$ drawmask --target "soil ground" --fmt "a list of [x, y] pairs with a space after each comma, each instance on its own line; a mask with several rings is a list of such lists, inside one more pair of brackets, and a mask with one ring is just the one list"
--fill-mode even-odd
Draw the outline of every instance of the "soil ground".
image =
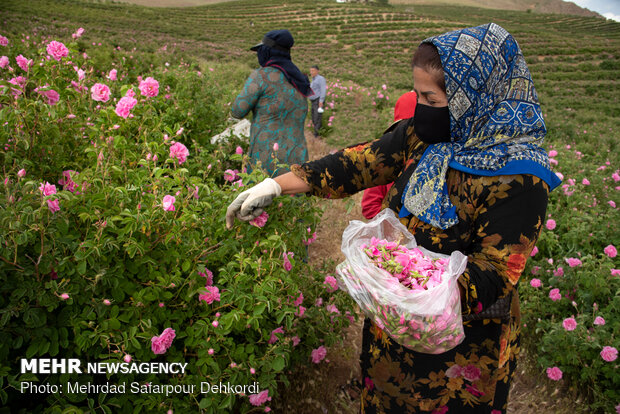
[[[352, 325], [345, 331], [342, 344], [328, 350], [327, 358], [329, 362], [309, 367], [303, 367], [291, 375], [291, 386], [287, 389], [281, 388], [280, 397], [272, 405], [273, 412], [320, 414], [350, 414], [359, 413], [359, 401], [350, 399], [340, 388], [352, 379], [360, 377], [359, 357], [361, 349], [362, 317], [359, 321]], [[529, 357], [522, 354], [519, 367], [514, 375], [507, 414], [532, 414], [542, 412], [553, 414], [579, 413], [580, 401], [572, 396], [571, 390], [561, 389], [559, 385], [548, 380], [541, 371], [537, 373]], [[347, 200], [323, 200], [327, 207], [317, 230], [317, 239], [309, 248], [310, 263], [320, 265], [325, 258], [334, 260], [337, 264], [345, 258], [340, 251], [341, 235], [350, 220], [358, 219], [363, 220], [360, 207], [361, 192]], [[306, 137], [311, 159], [319, 158], [334, 150], [321, 139], [315, 139], [307, 130]], [[353, 208], [347, 213], [351, 200], [354, 202]]]

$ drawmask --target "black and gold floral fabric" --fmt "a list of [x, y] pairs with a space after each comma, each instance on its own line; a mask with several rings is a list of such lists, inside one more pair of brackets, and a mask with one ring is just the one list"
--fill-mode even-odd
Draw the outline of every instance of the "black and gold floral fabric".
[[[418, 244], [432, 251], [448, 254], [457, 249], [468, 256], [467, 268], [459, 280], [466, 338], [459, 346], [443, 354], [433, 355], [414, 352], [402, 346], [367, 319], [364, 328], [361, 362], [363, 379], [362, 413], [505, 413], [510, 383], [519, 351], [520, 317], [517, 291], [519, 278], [541, 230], [546, 210], [549, 186], [535, 175], [478, 176], [449, 168], [447, 175], [448, 192], [459, 219], [457, 224], [444, 230], [430, 225], [413, 216], [399, 219], [414, 234]], [[394, 182], [383, 204], [398, 213], [402, 206], [402, 193], [427, 146], [415, 136], [412, 120], [405, 120], [377, 141], [350, 147], [316, 161], [292, 166], [291, 170], [311, 187], [311, 194], [327, 198], [342, 198], [367, 188]], [[506, 313], [490, 312], [500, 302], [506, 302]]]

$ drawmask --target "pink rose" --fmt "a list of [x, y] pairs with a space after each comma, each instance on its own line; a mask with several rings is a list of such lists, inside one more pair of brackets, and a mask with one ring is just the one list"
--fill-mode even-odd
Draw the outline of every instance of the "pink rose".
[[111, 305], [111, 301], [109, 299], [105, 299], [102, 301], [104, 305], [109, 306]]
[[549, 156], [550, 157], [554, 157], [558, 155], [558, 152], [555, 150], [551, 150], [551, 152], [550, 150], [548, 154]]
[[99, 83], [95, 83], [91, 88], [91, 98], [96, 101], [102, 102], [106, 102], [109, 100], [110, 94], [110, 90], [108, 86], [104, 84]]
[[160, 336], [156, 336], [152, 337], [151, 342], [152, 342], [151, 347], [153, 353], [158, 354], [164, 354], [170, 347], [176, 335], [175, 330], [171, 328], [166, 328]]
[[23, 178], [26, 174], [26, 170], [24, 169], [22, 169], [18, 171], [18, 174], [17, 172], [18, 177]]
[[607, 256], [611, 258], [615, 258], [617, 255], [617, 250], [614, 246], [610, 244], [604, 248], [604, 252]]
[[185, 145], [181, 143], [177, 142], [175, 142], [170, 148], [169, 158], [174, 158], [178, 159], [179, 164], [183, 164], [187, 159], [189, 152]]
[[33, 61], [30, 59], [25, 58], [24, 56], [20, 54], [15, 58], [18, 65], [23, 71], [28, 72], [30, 66], [32, 66]]
[[549, 293], [549, 296], [552, 301], [557, 301], [561, 299], [562, 297], [560, 292], [559, 289], [555, 288], [556, 289], [552, 289]]
[[267, 221], [268, 221], [269, 215], [265, 212], [262, 213], [256, 218], [248, 222], [252, 225], [256, 227], [260, 228], [264, 227]]
[[81, 37], [85, 30], [84, 28], [80, 28], [76, 31], [77, 32], [72, 34], [72, 38], [76, 39], [80, 37]]
[[48, 208], [52, 213], [54, 213], [60, 210], [59, 201], [60, 200], [47, 200]]
[[611, 362], [616, 360], [618, 356], [618, 352], [616, 348], [609, 346], [605, 346], [601, 352], [600, 353], [601, 357], [607, 362]]
[[565, 318], [562, 324], [565, 330], [570, 331], [572, 331], [576, 329], [577, 323], [575, 319], [571, 317], [571, 318]]
[[274, 335], [277, 333], [285, 334], [284, 333], [283, 326], [281, 326], [277, 328], [273, 330], [272, 330], [270, 338], [268, 342], [270, 344], [272, 344], [278, 341], [278, 337]]
[[162, 206], [165, 211], [175, 211], [175, 207], [174, 204], [176, 200], [177, 199], [173, 196], [169, 195], [165, 195], [163, 198]]
[[312, 362], [316, 364], [320, 363], [325, 357], [327, 352], [325, 347], [324, 346], [320, 346], [319, 348], [313, 350], [311, 353]]
[[80, 81], [84, 80], [85, 76], [85, 71], [81, 69], [76, 68], [76, 71], [78, 76], [78, 80]]
[[85, 91], [88, 91], [88, 88], [85, 86], [81, 85], [78, 83], [72, 80], [71, 83], [71, 85], [77, 92], [82, 93]]
[[279, 145], [277, 142], [273, 144], [273, 149], [274, 151], [278, 151], [279, 147]]
[[111, 69], [107, 77], [108, 79], [112, 81], [116, 81], [117, 79], [117, 70], [115, 69]]
[[47, 98], [47, 103], [50, 105], [55, 105], [59, 100], [59, 93], [56, 91], [52, 89], [44, 90], [39, 90], [36, 87], [35, 91], [46, 98]]
[[16, 96], [20, 95], [25, 86], [27, 82], [26, 78], [22, 76], [12, 77], [8, 82], [11, 84], [19, 87], [19, 89], [15, 88], [11, 88], [11, 93]]
[[249, 396], [249, 401], [252, 405], [257, 406], [259, 406], [272, 399], [268, 395], [268, 389], [257, 394], [253, 394]]
[[224, 173], [224, 180], [229, 182], [233, 182], [239, 179], [238, 172], [237, 170], [226, 169]]
[[62, 43], [57, 41], [51, 41], [47, 46], [46, 50], [49, 55], [56, 60], [60, 61], [62, 57], [66, 57], [68, 55], [69, 51], [66, 46]]
[[567, 263], [571, 268], [579, 266], [583, 265], [582, 264], [581, 260], [576, 258], [568, 258], [564, 260], [567, 262]]
[[126, 363], [130, 363], [132, 359], [131, 355], [127, 354], [126, 354], [123, 359]]
[[44, 196], [48, 196], [51, 195], [56, 194], [57, 191], [55, 185], [51, 184], [50, 185], [48, 181], [44, 184], [42, 183], [39, 188], [39, 189]]
[[154, 97], [158, 95], [159, 89], [159, 83], [155, 79], [151, 77], [147, 77], [147, 78], [141, 81], [138, 88], [139, 88], [142, 95], [148, 97]]
[[205, 277], [206, 279], [206, 286], [210, 286], [213, 285], [213, 274], [210, 270], [205, 268], [205, 272], [207, 273], [198, 272], [199, 276]]
[[557, 268], [553, 273], [554, 276], [559, 277], [563, 276], [564, 274], [563, 268], [561, 266]]
[[590, 185], [590, 183], [588, 179], [587, 178], [583, 178], [582, 183], [584, 185]]
[[541, 287], [542, 283], [541, 283], [540, 279], [534, 278], [530, 281], [530, 285], [535, 288], [537, 288]]
[[551, 368], [547, 368], [546, 372], [549, 379], [556, 381], [560, 380], [562, 377], [562, 371], [557, 367], [553, 367]]
[[205, 301], [207, 304], [211, 304], [215, 301], [220, 301], [220, 295], [219, 290], [216, 286], [212, 286], [208, 285], [205, 288], [206, 292], [200, 294], [199, 296], [199, 300]]
[[130, 112], [137, 103], [137, 100], [134, 98], [129, 96], [125, 96], [118, 101], [115, 111], [117, 115], [123, 118], [127, 118], [129, 116]]
[[326, 287], [330, 293], [335, 291], [338, 290], [338, 284], [336, 279], [332, 276], [327, 275], [329, 276], [326, 276], [323, 283]]
[[537, 246], [534, 246], [534, 247], [531, 252], [530, 255], [530, 257], [532, 257], [536, 255], [538, 253], [539, 249], [538, 250]]
[[295, 306], [298, 306], [302, 304], [304, 299], [303, 293], [301, 291], [299, 295], [297, 298], [294, 303]]
[[283, 253], [283, 266], [286, 271], [291, 271], [292, 267], [292, 265], [288, 257], [291, 253], [289, 251], [288, 255], [285, 251], [285, 253]]
[[300, 338], [297, 336], [295, 336], [291, 338], [291, 340], [293, 344], [293, 346], [297, 346], [300, 342]]
[[606, 322], [605, 321], [601, 316], [597, 316], [594, 321], [593, 324], [599, 326], [605, 325]]
[[60, 297], [62, 300], [66, 300], [69, 299], [70, 296], [66, 293], [64, 293], [60, 295]]
[[0, 35], [0, 46], [8, 46], [8, 39], [4, 36]]
[[235, 153], [239, 155], [243, 154], [243, 150], [242, 147], [238, 146], [237, 145], [235, 152], [237, 152]]
[[546, 228], [549, 230], [554, 230], [556, 228], [556, 224], [555, 220], [552, 219], [548, 219], [546, 223]]
[[9, 63], [9, 58], [6, 56], [1, 56], [0, 59], [0, 68], [4, 68], [3, 69], [7, 67]]

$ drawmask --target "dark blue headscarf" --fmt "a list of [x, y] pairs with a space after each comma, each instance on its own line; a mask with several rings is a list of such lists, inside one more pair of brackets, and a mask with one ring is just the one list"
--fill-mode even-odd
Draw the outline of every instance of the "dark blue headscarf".
[[446, 176], [448, 168], [484, 176], [523, 174], [535, 175], [545, 181], [552, 190], [562, 182], [551, 169], [547, 153], [541, 146], [546, 133], [546, 129], [538, 99], [526, 62], [516, 41], [505, 29], [493, 23], [451, 32], [424, 40], [437, 46], [443, 68], [450, 115], [451, 142], [430, 145], [422, 156], [403, 193], [403, 207], [400, 213], [401, 218], [413, 214], [421, 220], [441, 229], [449, 228], [458, 222], [456, 210], [450, 201], [447, 189]]
[[290, 49], [294, 43], [293, 37], [289, 31], [285, 30], [274, 30], [267, 33], [264, 37], [262, 42], [250, 49], [257, 52], [258, 62], [263, 67], [270, 66], [279, 69], [284, 75], [289, 82], [294, 87], [305, 97], [312, 95], [313, 93], [310, 87], [310, 83], [306, 75], [304, 75], [292, 61], [290, 54]]

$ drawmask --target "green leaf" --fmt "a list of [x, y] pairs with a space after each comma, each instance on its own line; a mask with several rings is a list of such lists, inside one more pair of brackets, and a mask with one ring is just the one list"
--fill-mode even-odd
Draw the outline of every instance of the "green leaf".
[[283, 357], [279, 356], [273, 361], [272, 365], [272, 369], [276, 372], [282, 371], [284, 368], [286, 364], [285, 360]]
[[212, 399], [208, 398], [204, 398], [200, 401], [199, 406], [200, 409], [204, 409], [211, 406], [212, 403]]
[[267, 305], [265, 304], [267, 303], [261, 303], [254, 308], [253, 314], [254, 316], [258, 316], [262, 314], [265, 310]]
[[182, 264], [182, 270], [183, 272], [187, 272], [190, 269], [191, 263], [189, 260], [185, 260]]
[[121, 325], [119, 321], [117, 319], [113, 318], [114, 319], [109, 319], [108, 324], [109, 322], [109, 328], [115, 330], [116, 330], [120, 329]]
[[78, 274], [83, 275], [86, 273], [86, 267], [87, 263], [86, 260], [82, 260], [80, 261], [79, 261], [76, 267]]

